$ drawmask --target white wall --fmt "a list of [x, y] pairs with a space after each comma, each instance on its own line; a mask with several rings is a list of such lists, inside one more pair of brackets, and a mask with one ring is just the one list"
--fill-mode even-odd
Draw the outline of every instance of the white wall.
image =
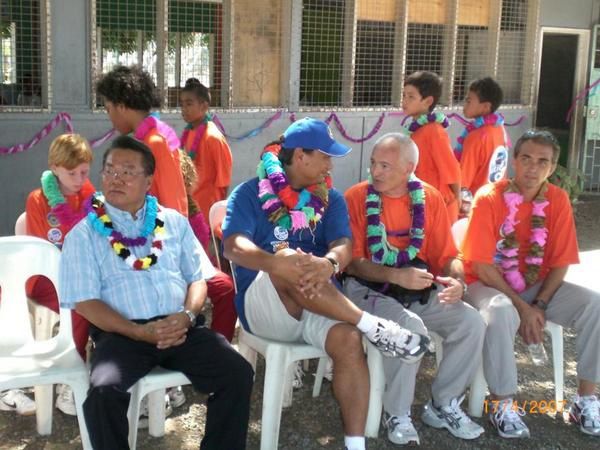
[[540, 9], [540, 25], [544, 26], [591, 29], [592, 25], [597, 24], [600, 18], [600, 0], [541, 0]]

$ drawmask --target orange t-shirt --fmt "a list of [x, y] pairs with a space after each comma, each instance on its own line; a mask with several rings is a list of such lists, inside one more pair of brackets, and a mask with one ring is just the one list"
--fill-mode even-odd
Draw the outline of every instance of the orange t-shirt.
[[[41, 187], [31, 192], [27, 198], [26, 207], [26, 233], [29, 235], [39, 237], [48, 241], [56, 245], [60, 248], [66, 235], [70, 231], [71, 226], [60, 224], [57, 217], [51, 213], [51, 209], [46, 198], [43, 193]], [[83, 186], [79, 193], [65, 196], [65, 200], [73, 211], [80, 211], [83, 207], [84, 201], [95, 192], [95, 188], [88, 179]]]
[[[208, 218], [210, 207], [216, 202], [225, 199], [227, 195], [227, 189], [230, 185], [232, 172], [232, 154], [226, 140], [214, 123], [209, 121], [194, 158], [194, 162], [198, 177], [198, 185], [192, 195], [205, 217]], [[186, 143], [182, 143], [187, 151], [191, 151], [197, 129], [190, 130]]]
[[506, 177], [506, 171], [508, 164], [508, 149], [506, 132], [503, 126], [485, 125], [468, 133], [464, 141], [462, 155], [460, 163], [461, 175], [461, 187], [468, 189], [474, 196], [480, 187], [488, 183], [499, 181]]
[[155, 158], [156, 166], [152, 184], [149, 193], [157, 197], [159, 203], [166, 207], [174, 209], [187, 217], [188, 213], [187, 195], [181, 170], [178, 152], [170, 150], [166, 139], [160, 134], [156, 128], [152, 128], [144, 138], [143, 141], [151, 150]]
[[[423, 244], [417, 256], [428, 264], [430, 272], [436, 275], [442, 274], [444, 267], [449, 259], [457, 256], [457, 251], [451, 233], [450, 225], [444, 202], [439, 192], [430, 185], [423, 183], [425, 192], [425, 219]], [[345, 196], [348, 206], [351, 227], [353, 238], [353, 258], [363, 258], [372, 259], [368, 248], [366, 232], [367, 228], [366, 205], [366, 198], [368, 182], [364, 181], [353, 186], [346, 191]], [[408, 233], [411, 223], [411, 212], [410, 198], [408, 194], [397, 198], [382, 196], [382, 204], [383, 214], [381, 219], [385, 226], [388, 233], [392, 230], [397, 232], [403, 230]], [[391, 244], [400, 249], [406, 248], [409, 243], [409, 235], [397, 237], [388, 235], [388, 240]]]
[[417, 177], [433, 186], [441, 193], [447, 208], [451, 224], [458, 220], [458, 202], [449, 184], [457, 184], [460, 188], [461, 177], [460, 166], [453, 153], [449, 137], [442, 125], [438, 123], [429, 123], [416, 130], [411, 137], [417, 145], [419, 150], [419, 161], [415, 171]]
[[[508, 213], [508, 209], [503, 198], [503, 194], [510, 180], [503, 180], [493, 184], [489, 184], [480, 190], [474, 201], [466, 234], [461, 246], [461, 256], [465, 263], [465, 268], [468, 284], [478, 279], [472, 269], [472, 262], [478, 262], [488, 264], [494, 264], [496, 255], [498, 243], [501, 239], [500, 234], [500, 227], [504, 222]], [[548, 184], [546, 199], [550, 202], [544, 210], [546, 217], [546, 225], [548, 232], [543, 261], [538, 280], [544, 279], [550, 269], [562, 267], [579, 262], [578, 255], [578, 249], [574, 219], [570, 202], [567, 193], [553, 184]], [[524, 273], [526, 266], [524, 261], [529, 251], [530, 246], [532, 202], [525, 202], [520, 205], [516, 217], [516, 236], [520, 245], [519, 249], [520, 271]]]

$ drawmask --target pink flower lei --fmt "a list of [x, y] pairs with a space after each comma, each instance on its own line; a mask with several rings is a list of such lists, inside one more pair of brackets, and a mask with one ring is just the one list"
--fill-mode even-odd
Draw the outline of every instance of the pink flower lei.
[[524, 276], [519, 270], [519, 243], [516, 237], [516, 215], [520, 206], [523, 202], [523, 196], [511, 180], [503, 195], [504, 199], [509, 211], [500, 231], [503, 238], [498, 245], [499, 255], [499, 264], [506, 282], [518, 293], [522, 292], [537, 281], [543, 260], [548, 231], [545, 224], [546, 218], [544, 210], [549, 203], [545, 197], [547, 186], [546, 181], [542, 186], [533, 201], [533, 207], [531, 221], [531, 232], [529, 254], [525, 257], [526, 269]]
[[139, 124], [134, 133], [134, 137], [139, 140], [143, 140], [152, 129], [156, 128], [160, 134], [166, 141], [171, 152], [177, 151], [180, 147], [180, 142], [179, 138], [173, 129], [168, 125], [160, 120], [158, 113], [151, 113]]

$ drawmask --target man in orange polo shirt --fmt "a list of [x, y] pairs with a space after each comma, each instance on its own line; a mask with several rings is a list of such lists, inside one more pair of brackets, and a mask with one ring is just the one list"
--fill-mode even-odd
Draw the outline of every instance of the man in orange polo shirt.
[[[462, 394], [473, 378], [479, 365], [486, 326], [477, 311], [461, 300], [466, 286], [462, 280], [462, 265], [457, 258], [458, 253], [450, 232], [450, 224], [444, 199], [436, 189], [414, 176], [419, 156], [417, 147], [411, 139], [399, 133], [388, 133], [376, 141], [371, 157], [370, 179], [351, 187], [346, 193], [353, 239], [353, 251], [344, 288], [347, 296], [361, 309], [397, 322], [414, 332], [426, 335], [429, 329], [442, 336], [444, 356], [432, 386], [432, 399], [424, 408], [422, 420], [431, 427], [448, 429], [454, 436], [464, 439], [475, 439], [483, 433], [483, 428], [471, 420], [461, 409]], [[410, 417], [418, 365], [384, 358], [384, 366], [387, 387], [384, 399], [384, 421], [390, 441], [399, 445], [420, 441]]]
[[570, 410], [570, 419], [579, 424], [581, 432], [600, 437], [600, 403], [595, 395], [596, 385], [600, 380], [600, 358], [598, 352], [600, 341], [600, 293], [563, 281], [569, 265], [578, 263], [578, 251], [574, 220], [568, 195], [562, 190], [546, 181], [556, 167], [560, 149], [556, 139], [549, 132], [532, 130], [525, 133], [515, 144], [513, 166], [516, 176], [511, 180], [502, 180], [481, 188], [475, 199], [462, 249], [469, 286], [466, 300], [479, 309], [488, 325], [483, 350], [483, 368], [495, 408], [489, 417], [502, 437], [513, 438], [529, 437], [530, 433], [513, 403], [513, 397], [517, 391], [517, 372], [514, 351], [514, 337], [518, 331], [526, 344], [542, 343], [545, 321], [549, 320], [565, 327], [574, 327], [576, 331], [577, 369], [579, 382], [578, 391]]

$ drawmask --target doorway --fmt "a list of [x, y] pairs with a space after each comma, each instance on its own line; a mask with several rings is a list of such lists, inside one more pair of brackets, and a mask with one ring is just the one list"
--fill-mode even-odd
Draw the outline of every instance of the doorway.
[[550, 130], [557, 138], [561, 147], [560, 164], [567, 167], [576, 167], [579, 159], [580, 148], [583, 142], [584, 119], [583, 114], [583, 105], [578, 103], [571, 113], [570, 121], [566, 121], [575, 96], [583, 89], [585, 85], [589, 43], [589, 30], [584, 30], [542, 27], [542, 32], [540, 58], [537, 102], [535, 122], [536, 128], [544, 128]]

